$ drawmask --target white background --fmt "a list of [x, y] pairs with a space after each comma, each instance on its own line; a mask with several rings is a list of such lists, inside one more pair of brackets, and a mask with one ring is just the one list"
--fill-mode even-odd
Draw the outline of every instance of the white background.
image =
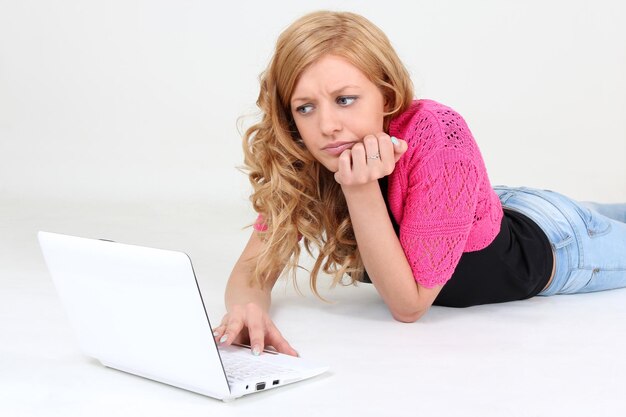
[[[279, 33], [293, 20], [305, 12], [327, 7], [357, 11], [376, 23], [388, 36], [413, 77], [416, 96], [438, 100], [463, 114], [482, 150], [493, 184], [524, 185], [555, 189], [578, 199], [626, 202], [626, 84], [625, 7], [623, 1], [508, 1], [323, 2], [306, 3], [241, 1], [216, 3], [207, 1], [3, 1], [0, 16], [0, 193], [5, 198], [48, 197], [65, 200], [188, 200], [242, 203], [249, 191], [246, 178], [234, 168], [242, 163], [237, 118], [255, 113], [259, 74], [266, 66]], [[242, 120], [246, 127], [254, 117]]]
[[227, 404], [101, 368], [79, 352], [36, 245], [37, 229], [186, 251], [192, 257], [212, 322], [223, 314], [223, 291], [231, 268], [250, 232], [241, 229], [255, 218], [247, 200], [250, 190], [246, 177], [236, 169], [242, 162], [240, 131], [255, 118], [259, 74], [266, 66], [279, 33], [301, 14], [323, 8], [356, 11], [373, 21], [386, 33], [413, 77], [417, 97], [438, 100], [463, 114], [482, 151], [493, 184], [522, 185], [553, 189], [579, 199], [612, 202], [626, 202], [626, 5], [621, 1], [349, 1], [285, 2], [133, 1], [0, 1], [0, 415], [287, 415], [300, 408], [302, 415], [537, 415], [624, 416], [623, 388], [626, 384], [625, 289], [599, 294], [553, 297], [460, 310], [435, 307], [419, 322], [407, 325], [394, 322], [371, 286], [323, 291], [335, 304], [317, 303], [306, 289], [306, 276], [300, 276], [306, 297], [301, 299], [284, 282], [274, 291], [273, 318], [300, 354], [332, 365], [329, 375]]

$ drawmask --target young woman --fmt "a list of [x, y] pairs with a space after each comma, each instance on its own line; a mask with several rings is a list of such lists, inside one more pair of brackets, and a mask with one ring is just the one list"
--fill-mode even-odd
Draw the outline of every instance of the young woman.
[[626, 286], [626, 205], [581, 204], [552, 191], [525, 188], [491, 187], [480, 151], [464, 119], [451, 108], [432, 100], [414, 100], [411, 79], [383, 32], [366, 19], [353, 13], [315, 12], [298, 19], [279, 36], [273, 58], [262, 76], [258, 105], [262, 112], [262, 120], [248, 129], [244, 138], [245, 163], [253, 189], [251, 201], [259, 215], [248, 243], [230, 276], [225, 295], [227, 312], [214, 335], [218, 343], [249, 342], [257, 356], [267, 344], [286, 354], [297, 355], [269, 317], [271, 289], [285, 267], [294, 275], [302, 245], [309, 253], [318, 252], [309, 283], [315, 294], [319, 271], [333, 275], [335, 285], [347, 275], [351, 281], [372, 282], [396, 321], [412, 322], [420, 318], [432, 304], [458, 307], [525, 299], [533, 296], [595, 291]]

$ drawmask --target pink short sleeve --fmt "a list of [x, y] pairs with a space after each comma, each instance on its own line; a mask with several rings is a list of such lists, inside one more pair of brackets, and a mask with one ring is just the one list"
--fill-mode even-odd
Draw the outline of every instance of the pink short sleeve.
[[[268, 228], [264, 220], [263, 215], [259, 214], [253, 226], [254, 230], [261, 232], [265, 232]], [[298, 233], [298, 241], [302, 240], [302, 235]]]
[[400, 241], [417, 282], [428, 288], [444, 284], [450, 279], [463, 252], [474, 221], [478, 194], [479, 174], [474, 164], [453, 150], [438, 154], [421, 167], [419, 177], [421, 181], [413, 186], [407, 196], [402, 222], [400, 226]]
[[267, 226], [265, 223], [263, 216], [260, 214], [259, 214], [253, 226], [253, 228], [257, 231], [258, 231], [262, 232], [267, 230]]

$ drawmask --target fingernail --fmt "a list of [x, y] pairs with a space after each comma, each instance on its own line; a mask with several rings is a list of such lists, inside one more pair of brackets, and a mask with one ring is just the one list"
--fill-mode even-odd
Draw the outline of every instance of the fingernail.
[[394, 145], [398, 145], [399, 143], [396, 137], [392, 136], [391, 135], [391, 140]]
[[229, 337], [225, 334], [220, 338], [219, 342], [222, 343], [224, 343], [228, 338]]
[[214, 338], [215, 336], [216, 338], [219, 334], [219, 332], [215, 331], [213, 333]]
[[259, 356], [260, 354], [260, 350], [259, 348], [255, 346], [252, 350], [252, 354], [255, 356]]
[[300, 358], [300, 355], [298, 351], [295, 351], [298, 358], [299, 356]]

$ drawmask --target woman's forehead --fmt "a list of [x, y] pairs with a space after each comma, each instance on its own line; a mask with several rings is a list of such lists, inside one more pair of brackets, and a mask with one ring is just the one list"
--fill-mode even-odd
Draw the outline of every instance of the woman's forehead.
[[360, 70], [346, 59], [335, 55], [326, 55], [309, 65], [298, 78], [292, 96], [296, 98], [303, 94], [306, 95], [312, 91], [316, 92], [321, 90], [329, 94], [337, 92], [338, 90], [350, 87], [356, 88], [363, 87], [371, 83], [366, 75]]

